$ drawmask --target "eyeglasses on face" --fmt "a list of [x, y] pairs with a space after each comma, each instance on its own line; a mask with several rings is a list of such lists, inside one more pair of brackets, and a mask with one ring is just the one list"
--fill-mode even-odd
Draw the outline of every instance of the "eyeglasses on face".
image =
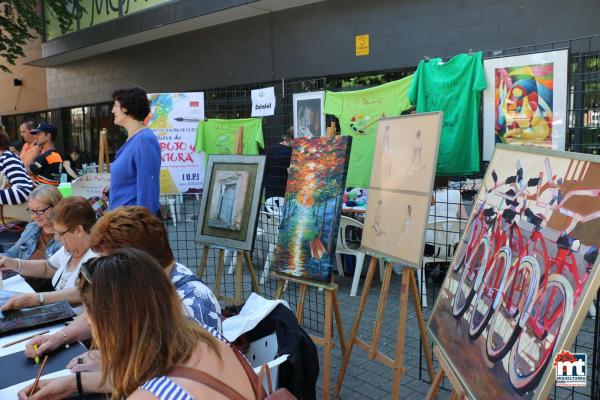
[[64, 235], [71, 230], [69, 229], [66, 230], [62, 232], [61, 232], [57, 230], [54, 231], [54, 235], [55, 239], [62, 239], [63, 235]]
[[43, 209], [34, 210], [29, 208], [26, 209], [27, 213], [28, 213], [31, 215], [35, 214], [36, 215], [41, 216], [49, 209], [53, 207], [51, 205]]

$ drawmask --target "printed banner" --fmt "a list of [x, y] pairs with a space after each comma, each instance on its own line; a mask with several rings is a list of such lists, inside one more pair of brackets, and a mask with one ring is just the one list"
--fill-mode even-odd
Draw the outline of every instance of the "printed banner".
[[161, 194], [185, 193], [198, 191], [203, 188], [205, 169], [205, 153], [196, 153], [195, 146], [196, 129], [200, 121], [204, 120], [204, 92], [193, 92], [191, 93], [161, 93], [148, 95], [151, 105], [151, 111], [145, 121], [157, 136], [161, 150], [161, 165], [160, 188]]

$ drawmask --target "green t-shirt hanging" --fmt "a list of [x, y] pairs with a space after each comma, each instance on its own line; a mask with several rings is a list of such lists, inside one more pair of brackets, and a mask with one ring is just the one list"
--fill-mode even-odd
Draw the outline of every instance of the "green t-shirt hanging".
[[264, 148], [264, 143], [262, 127], [262, 119], [258, 118], [247, 118], [245, 119], [210, 119], [200, 122], [197, 129], [196, 140], [195, 144], [197, 152], [206, 152], [206, 154], [235, 154], [235, 144], [236, 134], [239, 128], [243, 127], [243, 154], [254, 155], [259, 154], [259, 147]]
[[416, 105], [416, 112], [443, 111], [443, 123], [437, 163], [437, 175], [451, 176], [456, 175], [465, 175], [479, 172], [480, 164], [478, 125], [480, 97], [480, 92], [486, 88], [486, 83], [482, 60], [482, 53], [471, 54], [459, 54], [444, 64], [440, 58], [425, 60], [420, 62], [410, 89], [409, 96], [412, 103]]
[[405, 110], [411, 107], [407, 94], [413, 75], [372, 88], [362, 90], [346, 92], [326, 92], [324, 109], [326, 114], [335, 115], [339, 120], [342, 135], [349, 135], [353, 137], [346, 184], [347, 187], [368, 187], [371, 174], [373, 156], [376, 139], [377, 121], [382, 117], [398, 116]]

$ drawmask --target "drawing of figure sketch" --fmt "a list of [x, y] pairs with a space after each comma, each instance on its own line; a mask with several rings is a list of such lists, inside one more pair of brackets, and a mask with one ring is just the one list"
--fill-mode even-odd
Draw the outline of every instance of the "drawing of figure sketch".
[[372, 227], [377, 236], [381, 236], [386, 234], [385, 233], [382, 228], [380, 224], [381, 224], [381, 218], [383, 201], [379, 200], [375, 213], [375, 219], [374, 223]]
[[416, 173], [425, 168], [426, 168], [422, 158], [422, 148], [423, 144], [421, 136], [421, 131], [417, 129], [415, 140], [413, 144], [412, 155], [411, 161], [409, 167], [407, 171], [407, 175], [411, 175]]
[[405, 238], [409, 234], [412, 222], [412, 206], [407, 204], [407, 208], [406, 213], [404, 217], [402, 225], [402, 229], [400, 233], [399, 244], [401, 245]]
[[389, 135], [390, 125], [385, 125], [385, 131], [383, 136], [383, 140], [381, 153], [383, 166], [384, 175], [387, 177], [391, 177], [392, 171], [392, 157], [390, 144], [389, 139]]

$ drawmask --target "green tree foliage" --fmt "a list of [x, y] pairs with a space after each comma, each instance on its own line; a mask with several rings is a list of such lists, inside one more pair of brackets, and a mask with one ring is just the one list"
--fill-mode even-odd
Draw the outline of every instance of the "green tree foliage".
[[[6, 72], [10, 72], [9, 65], [15, 65], [16, 60], [24, 56], [24, 46], [38, 35], [43, 33], [44, 26], [44, 22], [41, 16], [41, 2], [38, 0], [11, 0], [9, 1], [0, 1], [0, 70]], [[78, 1], [71, 2], [62, 0], [45, 0], [46, 8], [50, 10], [56, 16], [62, 31], [66, 32], [73, 22], [75, 16], [85, 12]]]

